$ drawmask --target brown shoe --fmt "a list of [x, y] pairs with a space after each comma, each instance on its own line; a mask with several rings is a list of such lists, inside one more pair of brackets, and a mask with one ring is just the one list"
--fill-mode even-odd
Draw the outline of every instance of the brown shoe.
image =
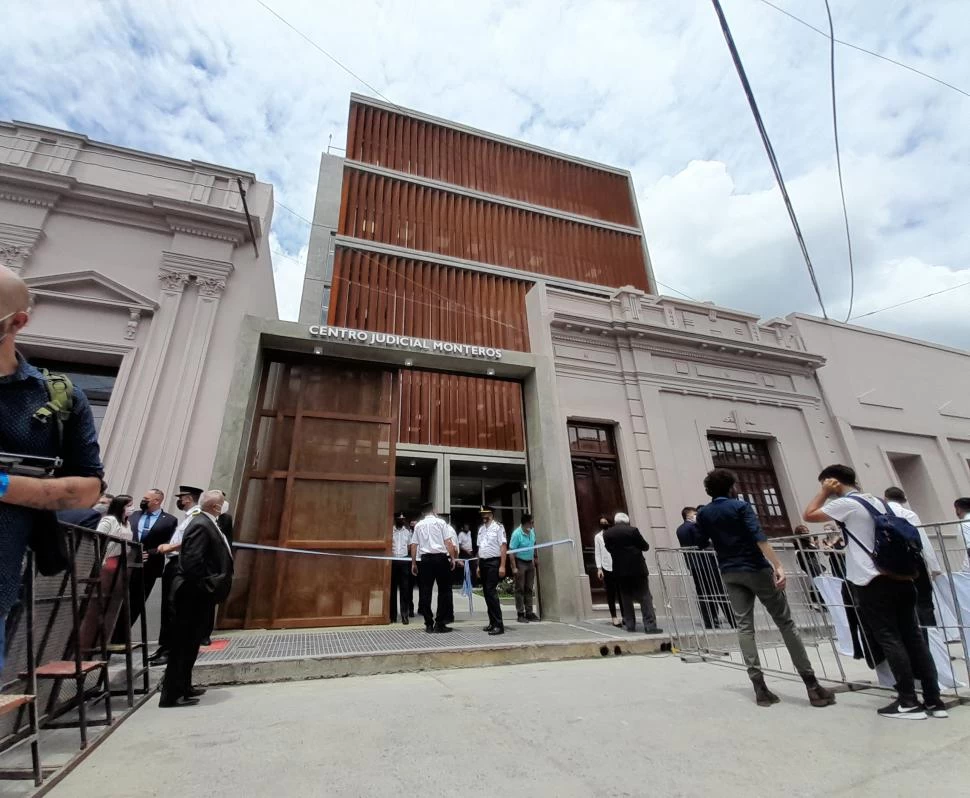
[[754, 689], [757, 706], [767, 707], [780, 702], [780, 698], [768, 689], [763, 676], [752, 678], [752, 684]]
[[836, 698], [834, 693], [830, 690], [818, 684], [806, 688], [811, 705], [815, 707], [824, 707], [836, 704]]

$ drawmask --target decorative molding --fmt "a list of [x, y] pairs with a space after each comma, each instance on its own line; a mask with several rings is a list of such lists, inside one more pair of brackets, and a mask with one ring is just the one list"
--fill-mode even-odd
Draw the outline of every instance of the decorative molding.
[[214, 298], [220, 298], [226, 287], [226, 280], [210, 277], [197, 277], [196, 282], [200, 296]]
[[162, 251], [162, 268], [164, 272], [183, 273], [196, 278], [207, 277], [219, 280], [227, 280], [234, 271], [234, 267], [231, 262], [211, 259], [169, 251]]
[[186, 286], [191, 279], [191, 275], [185, 272], [174, 271], [162, 269], [159, 274], [159, 278], [162, 283], [163, 291], [180, 294], [183, 293]]
[[26, 189], [17, 189], [10, 187], [5, 187], [0, 190], [0, 200], [4, 200], [25, 205], [49, 208], [53, 208], [57, 201], [58, 197], [57, 193], [30, 190]]
[[220, 228], [188, 223], [182, 220], [178, 220], [166, 216], [170, 229], [173, 231], [210, 239], [224, 241], [237, 246], [246, 241], [246, 235], [241, 231], [235, 232], [227, 228]]
[[24, 270], [25, 262], [31, 253], [31, 247], [20, 245], [0, 243], [0, 265], [6, 266], [19, 275]]
[[[158, 307], [155, 301], [139, 293], [93, 269], [27, 278], [26, 282], [30, 290], [37, 296], [46, 296], [117, 307], [134, 308], [147, 312], [153, 312]], [[102, 288], [112, 298], [88, 297], [70, 293], [71, 288], [77, 284], [86, 282], [92, 283]]]
[[126, 340], [134, 340], [136, 336], [141, 316], [141, 311], [136, 308], [131, 308], [129, 311], [129, 319], [126, 326], [126, 330], [124, 336]]

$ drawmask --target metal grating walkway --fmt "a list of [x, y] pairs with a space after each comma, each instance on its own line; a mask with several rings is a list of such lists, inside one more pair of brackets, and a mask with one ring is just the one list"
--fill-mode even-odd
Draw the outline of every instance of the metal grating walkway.
[[454, 632], [447, 634], [428, 634], [420, 622], [407, 627], [323, 630], [283, 632], [246, 632], [217, 635], [217, 639], [228, 638], [228, 646], [219, 651], [202, 651], [197, 662], [201, 665], [354, 655], [505, 647], [544, 643], [564, 643], [596, 640], [611, 641], [640, 638], [645, 635], [613, 631], [607, 623], [572, 624], [549, 622], [507, 626], [506, 635], [491, 637], [484, 633], [479, 622], [455, 623]]

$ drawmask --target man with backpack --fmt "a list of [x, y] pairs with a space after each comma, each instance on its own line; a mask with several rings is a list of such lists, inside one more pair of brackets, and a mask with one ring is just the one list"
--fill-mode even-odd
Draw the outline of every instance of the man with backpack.
[[[947, 718], [947, 712], [940, 695], [936, 668], [917, 620], [917, 593], [915, 584], [921, 547], [918, 531], [906, 519], [896, 515], [886, 502], [859, 490], [854, 469], [844, 465], [830, 465], [819, 474], [820, 491], [804, 511], [804, 521], [811, 523], [837, 522], [843, 530], [846, 541], [846, 573], [862, 620], [883, 651], [895, 679], [899, 698], [877, 712], [882, 717], [905, 719]], [[917, 678], [922, 682], [923, 702], [918, 701], [915, 684]]]
[[27, 287], [21, 278], [5, 266], [0, 265], [0, 453], [49, 459], [60, 458], [61, 464], [48, 470], [53, 475], [45, 478], [18, 474], [18, 467], [0, 466], [0, 671], [3, 665], [5, 619], [19, 598], [23, 558], [28, 544], [35, 552], [39, 569], [51, 548], [58, 549], [59, 528], [53, 511], [92, 507], [99, 498], [102, 488], [103, 469], [92, 414], [87, 399], [62, 376], [43, 373], [31, 366], [15, 348], [15, 338], [29, 321], [31, 306]]

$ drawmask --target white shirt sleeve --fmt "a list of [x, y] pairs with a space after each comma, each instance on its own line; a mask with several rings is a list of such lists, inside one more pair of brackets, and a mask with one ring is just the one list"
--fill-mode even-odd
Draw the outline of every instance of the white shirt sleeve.
[[507, 544], [507, 539], [505, 530], [503, 524], [497, 524], [500, 535], [500, 544]]
[[964, 548], [970, 549], [970, 521], [966, 520], [961, 524], [961, 529], [963, 537], [964, 543]]
[[843, 522], [859, 505], [848, 499], [840, 497], [831, 500], [820, 509], [832, 519], [837, 522]]
[[594, 539], [594, 557], [596, 568], [601, 571], [603, 567], [603, 551], [604, 545], [602, 533], [598, 533]]
[[924, 529], [918, 527], [918, 532], [920, 536], [923, 547], [922, 553], [925, 565], [931, 576], [935, 573], [942, 573], [943, 570], [931, 541]]

